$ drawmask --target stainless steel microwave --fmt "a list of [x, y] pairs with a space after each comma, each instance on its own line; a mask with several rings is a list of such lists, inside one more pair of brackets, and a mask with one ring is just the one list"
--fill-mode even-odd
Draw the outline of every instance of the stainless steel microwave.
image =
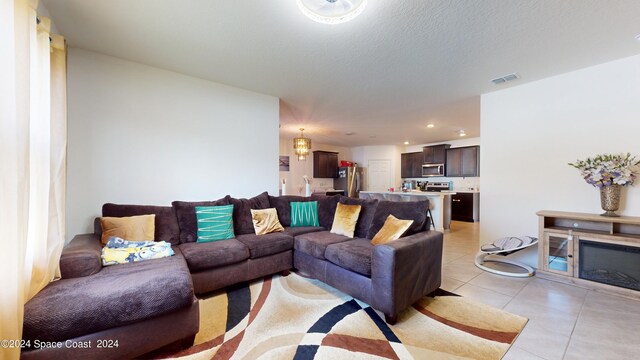
[[444, 174], [445, 168], [444, 164], [423, 164], [422, 167], [422, 177], [442, 177], [446, 174]]

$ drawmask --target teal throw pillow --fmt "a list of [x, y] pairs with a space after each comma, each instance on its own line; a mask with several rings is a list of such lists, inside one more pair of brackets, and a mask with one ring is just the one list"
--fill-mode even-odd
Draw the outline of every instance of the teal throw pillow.
[[317, 201], [312, 201], [308, 202], [291, 202], [291, 227], [303, 227], [312, 226], [316, 227], [320, 226], [318, 218], [318, 205]]
[[195, 207], [197, 220], [197, 242], [199, 243], [230, 239], [235, 237], [233, 223], [233, 209], [234, 205], [225, 205], [223, 206], [199, 206]]

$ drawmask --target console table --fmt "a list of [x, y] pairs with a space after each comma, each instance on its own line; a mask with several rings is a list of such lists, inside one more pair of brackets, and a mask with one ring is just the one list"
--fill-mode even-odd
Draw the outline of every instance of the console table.
[[536, 212], [539, 218], [538, 277], [573, 284], [591, 289], [612, 292], [625, 296], [640, 299], [640, 217], [605, 217], [593, 214], [553, 211], [544, 211]]

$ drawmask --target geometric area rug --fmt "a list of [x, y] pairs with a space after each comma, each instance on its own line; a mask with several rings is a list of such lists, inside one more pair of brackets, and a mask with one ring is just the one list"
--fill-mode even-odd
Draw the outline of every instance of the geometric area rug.
[[501, 359], [527, 323], [528, 319], [440, 290], [435, 297], [425, 297], [400, 314], [396, 325], [385, 324], [384, 316], [367, 305], [319, 281], [293, 273], [285, 277], [276, 275], [218, 292], [200, 300], [200, 329], [193, 346], [168, 357], [191, 360], [212, 359], [293, 359], [298, 360], [323, 359]]

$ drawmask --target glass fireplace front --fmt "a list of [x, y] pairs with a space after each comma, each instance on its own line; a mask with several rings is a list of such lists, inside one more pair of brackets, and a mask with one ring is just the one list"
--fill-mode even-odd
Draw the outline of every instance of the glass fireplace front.
[[584, 279], [630, 289], [640, 290], [640, 247], [636, 247], [605, 243], [581, 240], [579, 247], [579, 277]]

